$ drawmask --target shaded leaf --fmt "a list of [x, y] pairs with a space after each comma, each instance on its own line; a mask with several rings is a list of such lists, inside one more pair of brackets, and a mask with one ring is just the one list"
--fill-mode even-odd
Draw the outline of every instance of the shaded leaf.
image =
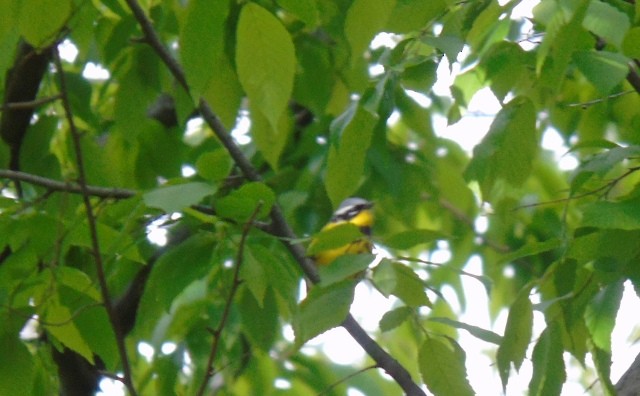
[[511, 362], [515, 365], [516, 369], [519, 369], [525, 357], [526, 350], [531, 339], [533, 322], [533, 310], [529, 295], [532, 286], [530, 285], [520, 291], [516, 300], [510, 307], [503, 340], [498, 349], [497, 356], [498, 369], [504, 389], [508, 381]]
[[325, 180], [325, 187], [333, 205], [336, 206], [346, 198], [355, 192], [361, 181], [364, 168], [366, 154], [370, 144], [377, 118], [372, 114], [359, 105], [354, 105], [331, 125], [332, 136], [338, 136], [339, 145], [330, 145], [327, 163], [327, 172]]
[[536, 117], [535, 107], [528, 98], [520, 97], [514, 99], [502, 108], [491, 125], [489, 132], [473, 150], [473, 157], [465, 172], [465, 178], [476, 180], [480, 183], [484, 200], [492, 197], [492, 190], [498, 181], [502, 180], [515, 187], [522, 185], [528, 177], [531, 171], [534, 158], [538, 150], [537, 136], [535, 127]]
[[316, 285], [309, 292], [306, 298], [300, 303], [299, 308], [294, 317], [293, 325], [296, 339], [296, 345], [302, 345], [314, 337], [340, 325], [348, 315], [351, 304], [353, 302], [355, 282], [351, 281], [344, 281], [324, 287]]
[[587, 205], [583, 211], [583, 216], [582, 225], [607, 229], [635, 230], [640, 229], [640, 200], [635, 199], [617, 202], [600, 201]]
[[557, 323], [553, 322], [541, 334], [533, 350], [532, 360], [533, 366], [533, 374], [529, 386], [529, 395], [536, 396], [555, 395], [559, 395], [566, 380], [566, 371], [563, 356], [563, 352], [562, 337]]
[[419, 366], [420, 372], [425, 383], [431, 392], [437, 396], [441, 395], [444, 396], [455, 395], [459, 396], [475, 394], [468, 381], [465, 365], [465, 356], [463, 351], [459, 347], [452, 345], [455, 341], [442, 338], [428, 337], [419, 349]]
[[192, 182], [182, 184], [167, 186], [163, 186], [143, 194], [143, 200], [147, 206], [161, 209], [167, 213], [179, 212], [185, 208], [198, 203], [205, 197], [214, 193], [217, 189], [212, 185], [200, 182]]
[[429, 320], [449, 325], [456, 328], [465, 330], [475, 337], [484, 341], [499, 345], [502, 343], [503, 339], [504, 338], [492, 331], [488, 330], [444, 317], [432, 317], [434, 318], [429, 318]]
[[263, 183], [255, 182], [245, 184], [241, 187], [215, 202], [215, 207], [219, 216], [244, 222], [254, 213], [260, 202], [262, 203], [257, 218], [264, 218], [270, 213], [272, 205], [275, 203], [275, 195], [273, 191]]
[[373, 280], [377, 288], [386, 296], [395, 295], [411, 307], [430, 306], [431, 304], [425, 293], [425, 287], [424, 283], [410, 267], [384, 258], [373, 270]]
[[592, 51], [579, 51], [574, 54], [574, 60], [579, 69], [599, 91], [602, 95], [607, 95], [619, 84], [624, 80], [629, 71], [628, 63], [629, 59], [622, 54], [611, 52], [590, 50]]
[[307, 250], [308, 255], [313, 255], [324, 251], [341, 247], [363, 238], [363, 235], [358, 226], [352, 223], [345, 222], [328, 229], [315, 234], [312, 241]]
[[385, 332], [393, 329], [399, 326], [403, 323], [408, 319], [409, 319], [414, 311], [412, 307], [403, 306], [386, 312], [380, 320], [379, 323], [379, 327], [382, 332]]
[[356, 277], [369, 267], [368, 266], [375, 260], [375, 255], [369, 254], [347, 254], [338, 257], [328, 265], [323, 266], [319, 266], [319, 273], [322, 286], [327, 286], [331, 284]]
[[604, 287], [593, 299], [588, 306], [585, 312], [585, 320], [593, 341], [597, 348], [610, 353], [611, 349], [611, 334], [615, 325], [617, 315], [624, 288], [623, 281], [618, 281]]
[[409, 230], [394, 234], [384, 239], [384, 245], [395, 249], [406, 250], [414, 247], [418, 245], [432, 242], [445, 236], [442, 233], [434, 230], [422, 229], [416, 229], [414, 230]]

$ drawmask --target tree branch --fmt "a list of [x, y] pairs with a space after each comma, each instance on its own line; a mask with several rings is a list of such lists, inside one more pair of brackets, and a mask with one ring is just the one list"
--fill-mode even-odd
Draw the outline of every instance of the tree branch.
[[212, 332], [214, 338], [211, 349], [205, 369], [205, 374], [202, 382], [196, 395], [200, 396], [204, 395], [208, 383], [213, 374], [213, 364], [217, 353], [222, 332], [226, 324], [229, 315], [232, 302], [239, 287], [242, 282], [240, 278], [240, 268], [244, 258], [244, 249], [247, 237], [256, 217], [264, 203], [260, 201], [243, 227], [235, 264], [233, 278], [229, 295], [226, 301], [220, 321], [217, 326]]
[[[425, 394], [412, 379], [408, 371], [374, 341], [355, 320], [350, 314], [344, 321], [343, 326], [370, 356], [400, 385], [407, 395], [421, 395]], [[234, 141], [206, 100], [200, 98], [199, 107], [202, 117], [222, 143], [246, 178], [252, 181], [262, 181], [260, 175]], [[306, 256], [304, 248], [298, 244], [293, 244], [288, 241], [297, 240], [297, 237], [285, 219], [282, 211], [278, 206], [273, 205], [270, 215], [273, 225], [272, 229], [289, 250], [302, 269], [308, 279], [314, 284], [319, 282], [320, 278], [313, 262]], [[184, 73], [179, 65], [167, 50], [160, 40], [151, 23], [135, 0], [126, 0], [134, 15], [144, 32], [146, 41], [151, 45], [176, 79], [188, 92], [188, 87]]]
[[137, 395], [136, 391], [133, 385], [130, 366], [126, 350], [124, 336], [109, 291], [101, 253], [97, 231], [97, 224], [95, 215], [90, 200], [91, 195], [88, 190], [83, 154], [81, 144], [81, 135], [76, 126], [74, 121], [71, 106], [67, 94], [67, 87], [61, 60], [57, 48], [54, 52], [54, 59], [59, 79], [62, 103], [71, 134], [78, 170], [78, 183], [80, 187], [87, 216], [91, 241], [92, 253], [94, 257], [101, 296], [111, 325], [114, 331], [117, 346], [122, 366], [124, 376], [123, 381], [129, 392], [133, 396]]
[[[5, 178], [17, 181], [22, 181], [43, 187], [53, 191], [68, 192], [78, 194], [83, 194], [83, 189], [81, 185], [75, 183], [63, 182], [47, 178], [24, 172], [5, 169], [0, 169], [0, 178]], [[125, 199], [135, 196], [137, 192], [133, 190], [114, 188], [109, 188], [85, 185], [85, 191], [88, 195], [103, 198]]]

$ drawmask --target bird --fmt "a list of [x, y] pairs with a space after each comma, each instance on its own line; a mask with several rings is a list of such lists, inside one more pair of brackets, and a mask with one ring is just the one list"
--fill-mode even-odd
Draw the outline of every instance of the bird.
[[[318, 252], [312, 256], [317, 265], [324, 266], [331, 264], [337, 258], [343, 255], [348, 254], [371, 253], [373, 247], [370, 239], [371, 235], [371, 229], [374, 222], [373, 203], [362, 198], [356, 197], [351, 197], [344, 200], [338, 207], [327, 224], [322, 228], [320, 232], [329, 230], [341, 224], [348, 223], [356, 225], [364, 237], [357, 239], [343, 246], [323, 251]], [[313, 245], [314, 241], [310, 243]]]

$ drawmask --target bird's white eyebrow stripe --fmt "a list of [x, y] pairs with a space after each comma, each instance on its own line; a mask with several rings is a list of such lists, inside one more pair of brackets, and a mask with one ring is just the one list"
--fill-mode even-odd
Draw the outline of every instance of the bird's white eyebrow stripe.
[[331, 219], [335, 221], [340, 220], [347, 220], [352, 218], [364, 209], [366, 205], [361, 204], [357, 204], [343, 208], [337, 211]]

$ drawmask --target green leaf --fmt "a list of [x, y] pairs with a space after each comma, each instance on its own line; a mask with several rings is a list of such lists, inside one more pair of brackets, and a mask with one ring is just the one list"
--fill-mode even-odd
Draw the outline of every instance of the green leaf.
[[93, 364], [94, 360], [94, 355], [92, 350], [74, 322], [72, 313], [70, 309], [60, 303], [58, 296], [52, 296], [47, 300], [45, 312], [43, 316], [46, 331], [56, 339], [70, 349], [76, 352], [87, 360]]
[[356, 277], [369, 267], [368, 266], [375, 260], [375, 255], [371, 254], [347, 254], [338, 257], [328, 265], [323, 266], [319, 266], [319, 272], [322, 286], [327, 286], [331, 284]]
[[618, 394], [614, 386], [611, 381], [611, 352], [603, 350], [597, 347], [591, 348], [591, 353], [598, 378], [602, 385], [605, 396], [614, 396]]
[[475, 337], [484, 341], [492, 343], [499, 345], [502, 343], [503, 337], [495, 333], [495, 332], [454, 320], [444, 317], [434, 317], [427, 320], [445, 324], [456, 328], [465, 330]]
[[607, 95], [619, 84], [624, 80], [629, 71], [629, 59], [622, 54], [618, 53], [603, 51], [588, 50], [586, 51], [579, 51], [575, 53], [573, 58], [578, 68], [597, 89], [602, 95]]
[[19, 23], [20, 34], [33, 46], [37, 48], [43, 47], [57, 39], [60, 32], [71, 16], [72, 10], [72, 0], [40, 0], [38, 1], [32, 1], [20, 2]]
[[500, 179], [515, 187], [521, 186], [527, 179], [531, 171], [538, 148], [536, 129], [536, 113], [534, 105], [528, 98], [518, 97], [509, 102], [498, 114], [492, 124], [488, 133], [478, 145], [473, 149], [473, 157], [465, 172], [465, 178], [477, 180], [480, 184], [484, 200], [491, 198], [494, 187]]
[[619, 48], [621, 47], [624, 38], [631, 24], [628, 16], [613, 5], [600, 1], [591, 1], [584, 19], [582, 23], [585, 28], [594, 34]]
[[263, 183], [255, 182], [246, 184], [215, 202], [215, 207], [219, 216], [245, 222], [252, 215], [261, 201], [262, 204], [257, 218], [263, 218], [268, 216], [276, 199], [273, 191]]
[[293, 87], [293, 80], [295, 69], [295, 59], [294, 48], [290, 35], [278, 19], [269, 12], [255, 3], [248, 3], [241, 10], [237, 28], [236, 63], [239, 80], [248, 96], [253, 108], [258, 109], [269, 121], [274, 131], [278, 131], [279, 121], [287, 106]]
[[431, 89], [436, 80], [436, 72], [438, 64], [432, 61], [425, 61], [415, 65], [409, 66], [405, 68], [401, 75], [402, 84], [405, 88], [416, 91], [426, 93]]
[[262, 307], [264, 302], [265, 296], [267, 289], [267, 280], [261, 257], [254, 254], [251, 241], [247, 241], [244, 247], [245, 251], [244, 260], [241, 264], [240, 271], [240, 277], [249, 291], [252, 293], [257, 303]]
[[294, 317], [293, 325], [296, 339], [296, 345], [300, 346], [316, 336], [341, 324], [347, 316], [354, 296], [355, 281], [344, 281], [324, 287], [317, 285], [312, 287], [307, 296], [301, 303]]
[[221, 148], [200, 155], [196, 162], [196, 169], [199, 175], [205, 179], [213, 181], [220, 181], [229, 176], [233, 165], [233, 162], [226, 150]]
[[315, 0], [277, 0], [278, 5], [294, 15], [303, 22], [310, 27], [315, 27], [319, 21], [319, 14], [317, 5]]
[[396, 0], [355, 0], [350, 6], [346, 16], [344, 32], [351, 49], [352, 59], [361, 57], [376, 33], [382, 30], [395, 6]]
[[453, 345], [454, 341], [448, 339], [429, 337], [425, 341], [420, 348], [419, 353], [418, 360], [420, 372], [425, 383], [431, 392], [436, 396], [445, 396], [454, 395], [459, 396], [475, 394], [468, 381], [465, 365], [465, 354], [457, 345]]
[[611, 229], [634, 230], [640, 229], [640, 199], [636, 198], [619, 202], [614, 202], [602, 201], [591, 203], [584, 208], [583, 213], [582, 225], [588, 227], [596, 227], [606, 229]]
[[141, 305], [153, 304], [153, 312], [169, 311], [174, 300], [188, 285], [205, 276], [211, 269], [211, 259], [214, 246], [216, 241], [212, 235], [207, 233], [198, 233], [162, 255], [153, 266], [144, 294]]
[[100, 293], [96, 287], [93, 280], [84, 272], [75, 268], [67, 266], [58, 266], [55, 271], [55, 276], [59, 283], [68, 287], [78, 292], [86, 295], [95, 301], [101, 301], [102, 298]]
[[553, 238], [548, 240], [540, 242], [534, 242], [528, 243], [521, 247], [515, 251], [504, 255], [500, 260], [501, 263], [511, 262], [517, 259], [524, 257], [536, 255], [545, 252], [559, 248], [564, 245], [562, 244], [565, 242], [557, 238]]
[[[99, 222], [97, 225], [97, 232], [102, 252], [105, 255], [115, 257], [123, 257], [130, 260], [141, 263], [145, 262], [140, 253], [130, 234], [115, 229], [103, 223]], [[70, 246], [81, 246], [88, 249], [92, 249], [91, 235], [87, 223], [85, 222], [73, 227], [69, 227], [69, 232], [64, 241], [64, 251], [68, 250]]]
[[380, 330], [383, 332], [389, 331], [399, 326], [403, 323], [408, 319], [409, 319], [414, 311], [412, 307], [402, 306], [386, 312], [380, 320], [379, 325]]
[[616, 317], [620, 304], [624, 288], [623, 281], [618, 281], [604, 287], [593, 299], [587, 307], [585, 314], [586, 323], [594, 343], [598, 348], [611, 353], [611, 334], [615, 325]]
[[364, 170], [366, 154], [370, 144], [374, 127], [378, 118], [361, 106], [356, 105], [345, 113], [346, 117], [342, 123], [339, 118], [331, 125], [332, 135], [340, 137], [338, 146], [330, 145], [327, 163], [327, 172], [325, 180], [325, 187], [333, 205], [336, 206], [346, 198], [356, 191], [360, 184]]
[[634, 27], [629, 30], [625, 36], [622, 45], [623, 54], [631, 58], [640, 58], [640, 27]]
[[388, 20], [384, 31], [388, 31], [398, 33], [405, 33], [420, 30], [427, 25], [430, 21], [438, 16], [445, 11], [448, 5], [445, 0], [433, 0], [426, 2], [407, 0], [398, 0]]
[[216, 191], [215, 187], [209, 184], [200, 182], [191, 182], [187, 183], [168, 186], [163, 186], [143, 194], [143, 200], [147, 206], [161, 209], [167, 213], [179, 212], [185, 208], [198, 203], [205, 197], [212, 194]]
[[188, 3], [181, 28], [179, 42], [180, 57], [191, 90], [194, 94], [194, 99], [198, 99], [201, 93], [205, 91], [210, 79], [217, 71], [218, 58], [224, 55], [224, 42], [225, 24], [230, 8], [229, 0], [211, 2], [206, 0], [195, 0]]
[[410, 267], [384, 258], [374, 269], [373, 274], [373, 280], [378, 289], [386, 296], [395, 295], [411, 307], [430, 306], [431, 304], [426, 295], [424, 282], [418, 276]]
[[269, 352], [278, 333], [279, 320], [277, 309], [278, 305], [273, 290], [269, 289], [265, 295], [264, 301], [256, 301], [254, 294], [245, 291], [239, 295], [238, 306], [241, 318], [243, 331], [248, 335], [252, 343], [264, 351]]
[[[226, 128], [231, 129], [235, 122], [243, 92], [232, 64], [225, 50], [225, 42], [233, 40], [228, 36], [227, 21], [231, 7], [230, 0], [217, 1], [212, 3], [206, 0], [189, 1], [181, 28], [179, 42], [180, 55], [193, 99], [197, 102], [201, 95], [210, 104]], [[193, 110], [191, 105], [189, 113]]]
[[308, 255], [313, 255], [320, 252], [341, 247], [364, 237], [358, 226], [349, 222], [339, 224], [329, 229], [320, 232], [314, 236], [312, 242], [307, 250]]
[[547, 328], [541, 334], [533, 350], [532, 360], [533, 366], [533, 374], [529, 386], [529, 395], [534, 396], [559, 395], [566, 380], [566, 372], [563, 355], [564, 348], [562, 344], [562, 335], [557, 322], [551, 322]]
[[251, 127], [250, 131], [255, 141], [257, 147], [269, 164], [274, 170], [278, 170], [279, 159], [284, 149], [292, 131], [291, 118], [286, 112], [282, 114], [278, 122], [278, 126], [274, 129], [268, 119], [251, 103], [250, 109], [251, 119]]
[[434, 230], [422, 229], [417, 229], [413, 230], [409, 230], [400, 232], [392, 235], [384, 239], [383, 243], [384, 245], [394, 249], [407, 250], [419, 245], [433, 242], [433, 241], [445, 237], [442, 233]]
[[531, 339], [533, 323], [533, 310], [529, 295], [532, 286], [530, 285], [520, 291], [516, 300], [510, 308], [502, 343], [499, 347], [497, 353], [497, 360], [499, 372], [504, 389], [507, 385], [511, 363], [515, 365], [516, 369], [519, 369], [525, 357], [526, 350]]
[[0, 354], [0, 379], [0, 394], [9, 395], [26, 395], [33, 394], [34, 376], [34, 358], [18, 335], [19, 329], [10, 329], [15, 331], [9, 331], [7, 324], [11, 320], [2, 316], [3, 329], [0, 333], [0, 347], [2, 351]]

